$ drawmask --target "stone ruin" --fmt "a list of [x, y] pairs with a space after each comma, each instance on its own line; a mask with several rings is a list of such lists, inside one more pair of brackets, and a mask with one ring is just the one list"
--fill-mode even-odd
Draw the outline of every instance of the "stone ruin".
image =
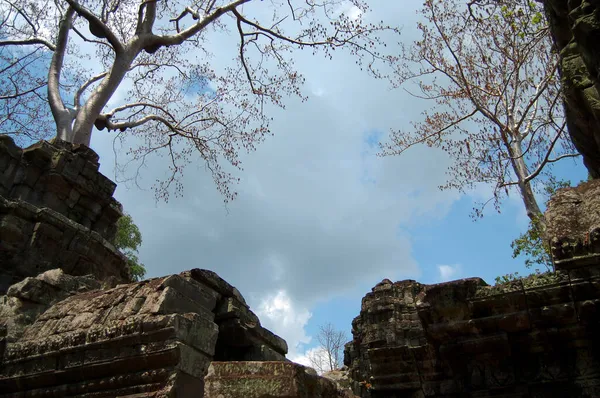
[[570, 137], [576, 148], [583, 155], [583, 161], [593, 178], [600, 178], [600, 40], [600, 2], [593, 0], [537, 0], [543, 3], [557, 50], [560, 54], [559, 70], [561, 75], [561, 83], [564, 97], [565, 113]]
[[116, 222], [122, 215], [122, 207], [112, 196], [116, 187], [114, 183], [98, 172], [99, 165], [97, 154], [88, 148], [56, 140], [52, 144], [42, 141], [23, 150], [15, 145], [10, 136], [0, 135], [0, 294], [5, 294], [8, 287], [28, 277], [33, 277], [50, 269], [61, 268], [65, 273], [78, 276], [93, 275], [98, 280], [112, 285], [130, 280], [125, 257], [110, 244], [116, 232]]
[[[211, 271], [195, 269], [179, 274], [132, 283], [124, 256], [111, 244], [123, 208], [112, 196], [116, 185], [99, 172], [98, 156], [88, 148], [56, 140], [37, 143], [26, 149], [18, 148], [9, 137], [0, 135], [0, 397], [59, 396], [100, 397], [197, 397], [224, 398], [249, 397], [349, 397], [353, 394], [302, 366], [286, 361], [286, 342], [262, 327], [238, 291]], [[519, 280], [491, 287], [478, 277], [429, 286], [412, 280], [396, 282], [385, 279], [363, 298], [361, 311], [352, 324], [353, 339], [345, 347], [346, 370], [341, 377], [359, 397], [480, 397], [599, 397], [600, 389], [600, 183], [597, 179], [573, 189], [560, 190], [550, 203], [546, 214], [549, 238], [557, 272], [552, 276]], [[560, 58], [560, 67], [569, 135], [593, 178], [600, 178], [600, 31], [600, 2], [589, 0], [542, 0]]]
[[345, 346], [345, 364], [349, 367], [354, 393], [363, 397], [546, 397], [600, 397], [600, 180], [593, 180], [571, 189], [561, 189], [550, 201], [546, 215], [552, 251], [557, 272], [546, 277], [528, 278], [490, 287], [479, 277], [426, 286], [410, 279], [393, 283], [387, 279], [378, 284], [363, 298], [361, 311], [352, 324], [353, 340]]
[[211, 271], [199, 269], [135, 283], [131, 281], [124, 257], [111, 243], [116, 231], [115, 223], [122, 214], [122, 207], [112, 196], [116, 185], [98, 172], [98, 156], [89, 148], [58, 141], [37, 143], [26, 149], [19, 149], [7, 135], [0, 137], [0, 293], [0, 397], [195, 397], [219, 398], [232, 397], [330, 398], [353, 395], [339, 389], [336, 383], [318, 376], [312, 369], [287, 361], [287, 342], [263, 327], [238, 290]]
[[[140, 282], [131, 282], [124, 258], [111, 244], [122, 206], [111, 197], [116, 186], [98, 172], [98, 157], [92, 150], [58, 141], [39, 143], [25, 149], [17, 148], [7, 136], [0, 136], [0, 239], [0, 375], [0, 397], [169, 397], [246, 398], [281, 397], [374, 397], [600, 397], [600, 217], [600, 180], [589, 181], [576, 188], [560, 190], [550, 203], [546, 218], [557, 273], [550, 277], [520, 280], [492, 287], [477, 277], [435, 285], [424, 285], [412, 280], [397, 282], [384, 280], [363, 298], [361, 313], [352, 323], [353, 339], [345, 348], [346, 371], [338, 371], [332, 381], [286, 359], [287, 343], [263, 327], [238, 290], [211, 271], [198, 269]], [[340, 386], [341, 380], [354, 391]]]
[[552, 276], [519, 280], [498, 286], [489, 286], [478, 277], [434, 285], [424, 285], [412, 280], [395, 282], [385, 279], [363, 298], [361, 311], [352, 324], [353, 340], [345, 346], [345, 360], [355, 395], [367, 397], [600, 397], [600, 180], [600, 17], [600, 2], [595, 0], [539, 0], [544, 6], [560, 61], [559, 67], [569, 134], [593, 180], [571, 189], [560, 190], [550, 201], [546, 215], [549, 241], [557, 272]]

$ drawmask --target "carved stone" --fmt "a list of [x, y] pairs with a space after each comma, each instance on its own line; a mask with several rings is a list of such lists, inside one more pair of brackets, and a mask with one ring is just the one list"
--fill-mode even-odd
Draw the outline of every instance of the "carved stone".
[[0, 135], [0, 294], [4, 294], [9, 286], [27, 277], [33, 277], [47, 270], [61, 268], [68, 274], [81, 276], [91, 274], [98, 280], [109, 283], [122, 283], [130, 280], [125, 258], [110, 244], [116, 232], [116, 222], [122, 215], [122, 207], [112, 196], [116, 185], [98, 172], [98, 156], [90, 149], [84, 146], [76, 146], [56, 140], [52, 143], [42, 141], [24, 149], [17, 147], [9, 136]]
[[[24, 394], [43, 397], [73, 395], [81, 397], [116, 396], [149, 396], [202, 397], [204, 377], [212, 360], [234, 361], [270, 359], [274, 356], [284, 360], [287, 349], [285, 341], [263, 328], [238, 291], [211, 271], [195, 269], [181, 274], [136, 283], [120, 285], [109, 290], [96, 290], [74, 294], [51, 306], [11, 339], [2, 339], [0, 351], [3, 355], [0, 367], [0, 397], [20, 397]], [[10, 288], [9, 293], [28, 290], [19, 285]], [[22, 300], [31, 301], [30, 297], [23, 293]]]
[[569, 134], [578, 151], [583, 155], [583, 160], [592, 178], [600, 178], [600, 40], [600, 5], [597, 1], [589, 0], [568, 1], [562, 0], [543, 0], [557, 49], [560, 53], [560, 69], [562, 81], [562, 86], [565, 97], [565, 107]]
[[600, 180], [593, 180], [572, 188], [559, 189], [548, 203], [548, 209], [545, 215], [547, 222], [547, 234], [557, 269], [569, 269], [577, 265], [586, 264], [585, 257], [590, 264], [597, 263], [600, 256]]
[[361, 313], [353, 322], [353, 340], [345, 347], [345, 363], [349, 368], [355, 394], [366, 397], [600, 397], [600, 315], [600, 266], [596, 264], [577, 268], [579, 274], [563, 271], [543, 282], [527, 279], [492, 288], [478, 277], [434, 285], [425, 285], [412, 281], [391, 282], [386, 280], [376, 286], [363, 299]]
[[226, 397], [253, 398], [327, 398], [354, 397], [338, 389], [335, 383], [327, 379], [310, 373], [304, 366], [289, 362], [213, 362], [209, 368], [208, 374], [205, 379], [206, 385], [204, 398], [222, 398]]

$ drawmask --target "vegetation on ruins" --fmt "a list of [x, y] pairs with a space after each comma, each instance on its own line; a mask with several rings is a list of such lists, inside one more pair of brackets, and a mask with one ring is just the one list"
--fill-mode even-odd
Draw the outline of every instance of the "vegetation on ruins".
[[[241, 169], [239, 151], [250, 151], [269, 134], [270, 119], [264, 108], [269, 105], [284, 107], [283, 98], [287, 95], [303, 96], [301, 89], [304, 79], [295, 67], [292, 52], [297, 49], [309, 49], [330, 58], [337, 48], [347, 49], [360, 65], [376, 77], [380, 77], [379, 66], [391, 60], [379, 52], [383, 33], [397, 34], [399, 29], [366, 21], [364, 15], [369, 9], [367, 2], [360, 0], [329, 0], [319, 1], [277, 0], [266, 2], [254, 0], [100, 0], [38, 0], [26, 1], [0, 0], [0, 105], [3, 109], [0, 128], [5, 133], [17, 136], [32, 136], [34, 132], [50, 131], [52, 113], [57, 137], [73, 143], [89, 145], [93, 129], [117, 131], [119, 138], [135, 137], [134, 143], [127, 143], [127, 164], [136, 159], [142, 166], [150, 154], [165, 155], [171, 163], [167, 179], [157, 181], [154, 188], [158, 197], [167, 199], [171, 188], [181, 194], [181, 173], [194, 156], [201, 158], [211, 172], [217, 187], [227, 202], [237, 195], [229, 188], [237, 179], [224, 169], [223, 161]], [[229, 31], [237, 38], [237, 44], [221, 50], [230, 52], [235, 64], [228, 67], [217, 67], [213, 62], [208, 44], [226, 36]]]
[[144, 279], [146, 272], [145, 266], [139, 260], [137, 256], [139, 248], [142, 243], [142, 236], [139, 229], [129, 214], [124, 214], [117, 222], [117, 231], [113, 243], [127, 258], [127, 264], [130, 270], [130, 274], [133, 280], [138, 281]]
[[[513, 258], [521, 256], [526, 256], [525, 265], [529, 268], [538, 265], [544, 266], [549, 271], [554, 270], [554, 266], [549, 245], [543, 233], [540, 224], [540, 219], [536, 217], [530, 220], [529, 225], [527, 230], [511, 243], [511, 247], [513, 250]], [[557, 189], [571, 187], [571, 181], [557, 180], [554, 176], [550, 176], [544, 189], [544, 195], [547, 202]]]
[[[453, 162], [449, 169], [447, 182], [439, 188], [466, 191], [483, 184], [490, 186], [493, 193], [487, 202], [478, 204], [474, 210], [475, 217], [481, 217], [485, 206], [491, 202], [499, 212], [501, 202], [513, 189], [519, 193], [537, 235], [531, 239], [537, 240], [545, 229], [545, 222], [535, 194], [541, 192], [547, 184], [553, 163], [562, 159], [578, 156], [567, 134], [558, 73], [558, 55], [552, 51], [552, 42], [541, 3], [513, 0], [473, 0], [467, 4], [458, 0], [426, 0], [421, 12], [425, 20], [417, 25], [423, 36], [411, 46], [403, 48], [398, 60], [396, 84], [418, 98], [430, 100], [436, 106], [425, 111], [423, 121], [414, 123], [411, 131], [393, 131], [389, 141], [381, 144], [383, 156], [398, 155], [418, 144], [441, 149]], [[543, 256], [544, 252], [531, 254]]]

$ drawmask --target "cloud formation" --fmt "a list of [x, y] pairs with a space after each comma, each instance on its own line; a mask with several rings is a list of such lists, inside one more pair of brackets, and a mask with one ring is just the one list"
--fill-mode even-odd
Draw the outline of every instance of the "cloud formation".
[[[384, 278], [396, 279], [419, 276], [419, 266], [411, 255], [410, 227], [445, 216], [458, 194], [438, 191], [448, 162], [441, 152], [417, 147], [396, 158], [379, 158], [373, 136], [385, 138], [390, 128], [404, 128], [421, 110], [417, 102], [399, 90], [390, 90], [387, 82], [376, 80], [361, 71], [346, 54], [327, 61], [305, 52], [298, 52], [295, 65], [306, 75], [306, 93], [316, 92], [306, 103], [289, 98], [284, 109], [268, 109], [274, 119], [271, 129], [275, 134], [259, 146], [256, 152], [242, 156], [244, 171], [235, 173], [241, 179], [238, 198], [225, 208], [209, 174], [200, 162], [189, 167], [184, 179], [184, 197], [157, 204], [148, 188], [154, 180], [165, 175], [168, 165], [167, 159], [155, 158], [142, 171], [141, 189], [131, 184], [119, 184], [116, 195], [141, 229], [143, 236], [140, 258], [147, 268], [149, 277], [174, 273], [196, 267], [211, 269], [240, 289], [264, 324], [287, 339], [291, 353], [309, 340], [303, 329], [310, 316], [310, 309], [333, 296], [352, 293], [359, 299], [366, 292], [353, 290], [359, 285], [374, 284]], [[112, 137], [104, 131], [94, 134], [92, 146], [101, 156], [102, 172], [114, 177]], [[371, 7], [377, 12], [372, 18], [407, 15], [412, 11], [405, 4], [381, 1]], [[211, 43], [215, 54], [231, 38], [225, 37]]]
[[444, 282], [452, 280], [457, 278], [457, 276], [460, 272], [461, 267], [457, 264], [453, 265], [437, 265], [437, 266], [439, 273], [440, 282]]
[[298, 357], [302, 351], [302, 345], [310, 343], [311, 337], [307, 336], [304, 329], [307, 323], [312, 315], [307, 308], [298, 308], [285, 291], [279, 291], [276, 293], [262, 298], [258, 307], [255, 311], [263, 326], [272, 331], [276, 331], [276, 334], [285, 339], [288, 344], [288, 356], [292, 358]]

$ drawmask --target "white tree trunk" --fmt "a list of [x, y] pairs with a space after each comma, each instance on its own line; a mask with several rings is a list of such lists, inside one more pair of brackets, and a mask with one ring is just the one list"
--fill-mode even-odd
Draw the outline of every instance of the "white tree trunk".
[[515, 139], [510, 146], [510, 153], [513, 169], [517, 177], [518, 186], [526, 211], [528, 217], [533, 221], [539, 222], [542, 229], [545, 230], [545, 221], [541, 210], [535, 197], [530, 181], [525, 180], [529, 173], [523, 157], [523, 152], [520, 140]]

